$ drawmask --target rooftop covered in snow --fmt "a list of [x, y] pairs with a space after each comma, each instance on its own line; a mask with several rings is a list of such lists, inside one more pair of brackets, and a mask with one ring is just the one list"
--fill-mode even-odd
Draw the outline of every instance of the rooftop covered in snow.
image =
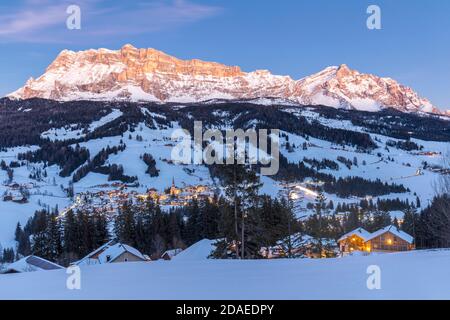
[[31, 272], [43, 270], [52, 270], [63, 269], [63, 267], [59, 265], [42, 258], [32, 255], [30, 255], [19, 260], [9, 265], [2, 273], [14, 273]]

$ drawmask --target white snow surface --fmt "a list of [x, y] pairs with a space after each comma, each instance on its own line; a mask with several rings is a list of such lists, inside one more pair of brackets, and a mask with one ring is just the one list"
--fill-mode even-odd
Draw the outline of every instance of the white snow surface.
[[[252, 299], [272, 300], [289, 299], [421, 299], [450, 299], [450, 272], [450, 251], [444, 250], [435, 251], [415, 251], [400, 253], [327, 259], [240, 260], [161, 261], [153, 262], [121, 263], [81, 267], [81, 290], [70, 290], [66, 288], [67, 275], [65, 270], [49, 271], [41, 271], [23, 274], [0, 275], [0, 299], [140, 299], [185, 299], [194, 300], [235, 299], [239, 300]], [[381, 271], [381, 290], [371, 290], [367, 288], [367, 268], [372, 265], [378, 265]]]
[[218, 241], [216, 240], [203, 239], [184, 250], [177, 255], [173, 257], [173, 260], [180, 261], [193, 261], [206, 260], [215, 248], [215, 243]]
[[[50, 139], [51, 141], [55, 141], [59, 140], [61, 141], [73, 139], [77, 139], [85, 136], [82, 129], [77, 129], [77, 124], [73, 124], [65, 127], [57, 128], [53, 128], [49, 130], [42, 133], [40, 137]], [[118, 118], [124, 114], [121, 111], [113, 108], [112, 112], [104, 116], [100, 119], [91, 123], [86, 131], [92, 132], [96, 129]]]

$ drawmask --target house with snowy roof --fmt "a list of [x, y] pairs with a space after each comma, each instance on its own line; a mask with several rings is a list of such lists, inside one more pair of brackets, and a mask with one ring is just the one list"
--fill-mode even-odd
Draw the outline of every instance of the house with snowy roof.
[[216, 248], [218, 240], [203, 239], [195, 243], [189, 247], [183, 250], [171, 259], [174, 261], [199, 261], [209, 259], [210, 256]]
[[338, 239], [339, 246], [341, 253], [346, 254], [356, 251], [375, 252], [390, 252], [407, 251], [415, 249], [414, 238], [406, 232], [399, 230], [396, 226], [390, 225], [371, 233], [362, 228], [358, 228], [344, 235]]
[[128, 262], [142, 262], [150, 260], [145, 256], [137, 249], [125, 244], [112, 240], [90, 253], [86, 256], [73, 264], [78, 265], [91, 265], [111, 263]]
[[34, 255], [30, 255], [19, 260], [7, 266], [5, 270], [2, 273], [4, 274], [19, 273], [39, 271], [48, 270], [54, 270], [63, 269], [63, 267], [55, 263], [51, 262], [47, 260]]
[[179, 254], [179, 253], [183, 251], [183, 249], [179, 248], [175, 248], [177, 249], [168, 250], [161, 255], [161, 259], [166, 260], [172, 260], [172, 258]]

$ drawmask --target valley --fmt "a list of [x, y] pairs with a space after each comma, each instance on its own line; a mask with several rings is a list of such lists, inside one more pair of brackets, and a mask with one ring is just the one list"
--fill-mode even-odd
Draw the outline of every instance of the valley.
[[[391, 201], [398, 204], [388, 210], [393, 218], [402, 219], [406, 203], [428, 205], [435, 195], [434, 186], [441, 175], [448, 174], [444, 161], [450, 139], [448, 120], [433, 116], [410, 115], [401, 118], [395, 110], [378, 113], [352, 112], [317, 106], [288, 106], [275, 102], [271, 105], [243, 102], [218, 102], [214, 104], [168, 104], [117, 102], [70, 102], [60, 103], [38, 99], [21, 102], [2, 99], [2, 124], [15, 127], [22, 125], [31, 127], [25, 134], [17, 135], [17, 141], [11, 141], [6, 129], [2, 131], [0, 159], [6, 166], [0, 172], [0, 192], [3, 196], [0, 202], [0, 243], [3, 248], [15, 247], [14, 232], [17, 222], [24, 226], [37, 209], [57, 210], [62, 214], [68, 210], [92, 206], [106, 208], [113, 216], [121, 204], [119, 200], [137, 202], [141, 199], [157, 199], [162, 206], [168, 208], [182, 206], [196, 196], [211, 198], [224, 195], [223, 186], [213, 167], [206, 165], [181, 165], [171, 161], [171, 152], [175, 142], [171, 140], [172, 131], [178, 128], [192, 129], [194, 120], [203, 121], [205, 128], [280, 128], [280, 170], [276, 176], [261, 176], [261, 193], [274, 197], [286, 198], [286, 181], [290, 184], [290, 196], [295, 203], [297, 217], [303, 218], [313, 214], [317, 193], [322, 190], [328, 202], [332, 201], [334, 209], [344, 206], [358, 205], [365, 201], [373, 203]], [[143, 159], [144, 154], [151, 155], [153, 172]], [[67, 153], [60, 159], [55, 156], [68, 148], [79, 150]], [[412, 149], [405, 149], [399, 142], [409, 141]], [[428, 130], [422, 131], [422, 122], [427, 122]], [[360, 189], [349, 188], [359, 182]], [[95, 158], [102, 159], [97, 166]], [[368, 183], [366, 191], [361, 188]], [[197, 193], [197, 187], [204, 191]], [[345, 210], [336, 213], [344, 215]]]

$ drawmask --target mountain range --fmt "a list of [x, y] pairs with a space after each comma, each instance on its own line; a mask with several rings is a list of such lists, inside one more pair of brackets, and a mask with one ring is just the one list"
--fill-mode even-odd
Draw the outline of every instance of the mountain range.
[[285, 76], [274, 75], [265, 69], [252, 72], [243, 72], [240, 67], [198, 60], [181, 60], [154, 49], [139, 49], [128, 44], [117, 50], [101, 49], [76, 52], [64, 49], [40, 77], [36, 79], [30, 78], [23, 87], [8, 95], [9, 98], [18, 99], [41, 98], [63, 101], [78, 100], [94, 100], [109, 101], [113, 100], [171, 102], [182, 103], [203, 102], [213, 100], [244, 100], [266, 98], [281, 99], [286, 102], [301, 105], [322, 105], [352, 110], [377, 111], [386, 108], [394, 108], [403, 112], [420, 112], [441, 114], [442, 112], [428, 100], [419, 96], [416, 92], [392, 79], [362, 73], [351, 69], [345, 64], [329, 67], [317, 73], [298, 80]]

